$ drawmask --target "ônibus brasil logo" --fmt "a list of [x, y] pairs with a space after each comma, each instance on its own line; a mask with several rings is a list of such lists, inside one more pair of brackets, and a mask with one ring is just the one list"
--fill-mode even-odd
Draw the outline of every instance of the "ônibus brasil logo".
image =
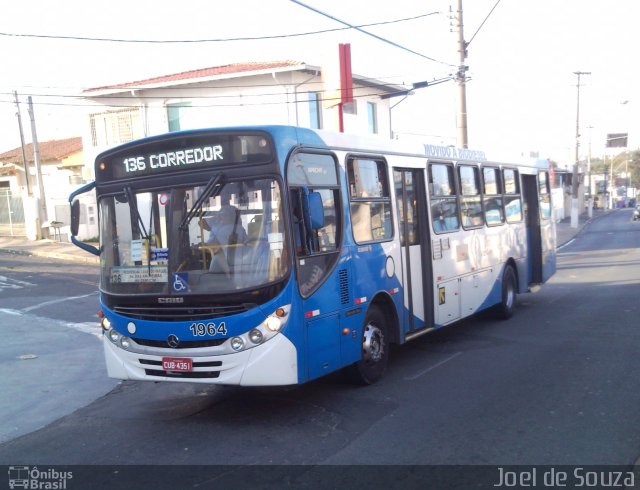
[[9, 486], [12, 490], [16, 488], [46, 490], [63, 490], [68, 489], [67, 482], [73, 478], [72, 472], [68, 471], [61, 471], [51, 468], [42, 471], [35, 466], [15, 466], [9, 466], [8, 472]]

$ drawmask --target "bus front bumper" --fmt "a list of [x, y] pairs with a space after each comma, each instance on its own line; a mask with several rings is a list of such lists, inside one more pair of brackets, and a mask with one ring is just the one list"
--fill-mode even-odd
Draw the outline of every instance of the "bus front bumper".
[[[108, 376], [116, 379], [152, 381], [170, 381], [227, 385], [252, 386], [276, 386], [298, 384], [297, 352], [292, 342], [285, 336], [281, 334], [260, 345], [237, 353], [221, 355], [210, 355], [206, 349], [155, 349], [151, 352], [141, 353], [125, 350], [115, 345], [104, 335], [103, 344]], [[193, 366], [192, 371], [164, 371], [162, 365], [163, 358], [186, 358], [192, 360]]]

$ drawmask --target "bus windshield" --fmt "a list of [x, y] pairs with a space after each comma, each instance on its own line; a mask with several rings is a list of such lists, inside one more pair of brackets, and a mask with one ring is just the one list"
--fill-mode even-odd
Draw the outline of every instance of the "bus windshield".
[[102, 196], [99, 203], [101, 234], [101, 289], [106, 293], [127, 295], [140, 294], [180, 295], [221, 293], [256, 288], [282, 279], [288, 272], [287, 261], [282, 259], [287, 250], [282, 215], [281, 185], [275, 180], [268, 178], [225, 182], [221, 176], [197, 184], [158, 189], [133, 189], [127, 187], [119, 194]]

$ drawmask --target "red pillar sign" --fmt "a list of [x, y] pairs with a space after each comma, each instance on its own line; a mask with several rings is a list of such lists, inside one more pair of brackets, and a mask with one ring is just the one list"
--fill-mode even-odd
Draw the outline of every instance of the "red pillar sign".
[[339, 46], [339, 55], [337, 59], [333, 57], [323, 66], [322, 75], [324, 86], [323, 103], [323, 107], [327, 109], [333, 108], [337, 109], [338, 125], [338, 130], [344, 133], [343, 105], [349, 103], [353, 103], [353, 85], [352, 76], [350, 44], [341, 44]]
[[342, 104], [353, 102], [353, 85], [352, 76], [351, 59], [350, 44], [341, 44], [339, 46], [340, 81], [341, 101]]

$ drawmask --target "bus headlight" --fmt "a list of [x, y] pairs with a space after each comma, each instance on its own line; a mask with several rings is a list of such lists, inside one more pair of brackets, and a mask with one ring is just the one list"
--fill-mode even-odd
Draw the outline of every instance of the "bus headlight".
[[120, 334], [115, 330], [114, 329], [110, 329], [108, 332], [109, 339], [115, 344], [117, 343], [120, 338]]
[[266, 327], [273, 332], [275, 332], [279, 331], [282, 326], [282, 323], [280, 318], [273, 316], [269, 316], [271, 317], [268, 317], [265, 323], [266, 323]]
[[231, 340], [231, 346], [233, 350], [237, 351], [241, 351], [244, 347], [244, 342], [242, 338], [240, 337], [233, 337]]
[[107, 332], [111, 329], [111, 323], [106, 317], [102, 317], [101, 322], [101, 326], [104, 331]]
[[265, 325], [269, 330], [273, 332], [277, 332], [286, 324], [288, 320], [288, 316], [290, 309], [290, 305], [286, 305], [278, 308], [270, 315], [269, 315], [265, 321]]
[[288, 316], [290, 309], [290, 304], [276, 309], [273, 313], [266, 317], [259, 325], [247, 332], [229, 339], [226, 344], [227, 348], [237, 352], [255, 347], [264, 343], [278, 334], [288, 321]]
[[120, 339], [120, 343], [121, 347], [125, 349], [129, 349], [131, 346], [131, 339], [125, 336], [122, 336]]
[[260, 344], [263, 340], [264, 337], [262, 333], [259, 329], [252, 329], [249, 333], [249, 338], [253, 344]]

